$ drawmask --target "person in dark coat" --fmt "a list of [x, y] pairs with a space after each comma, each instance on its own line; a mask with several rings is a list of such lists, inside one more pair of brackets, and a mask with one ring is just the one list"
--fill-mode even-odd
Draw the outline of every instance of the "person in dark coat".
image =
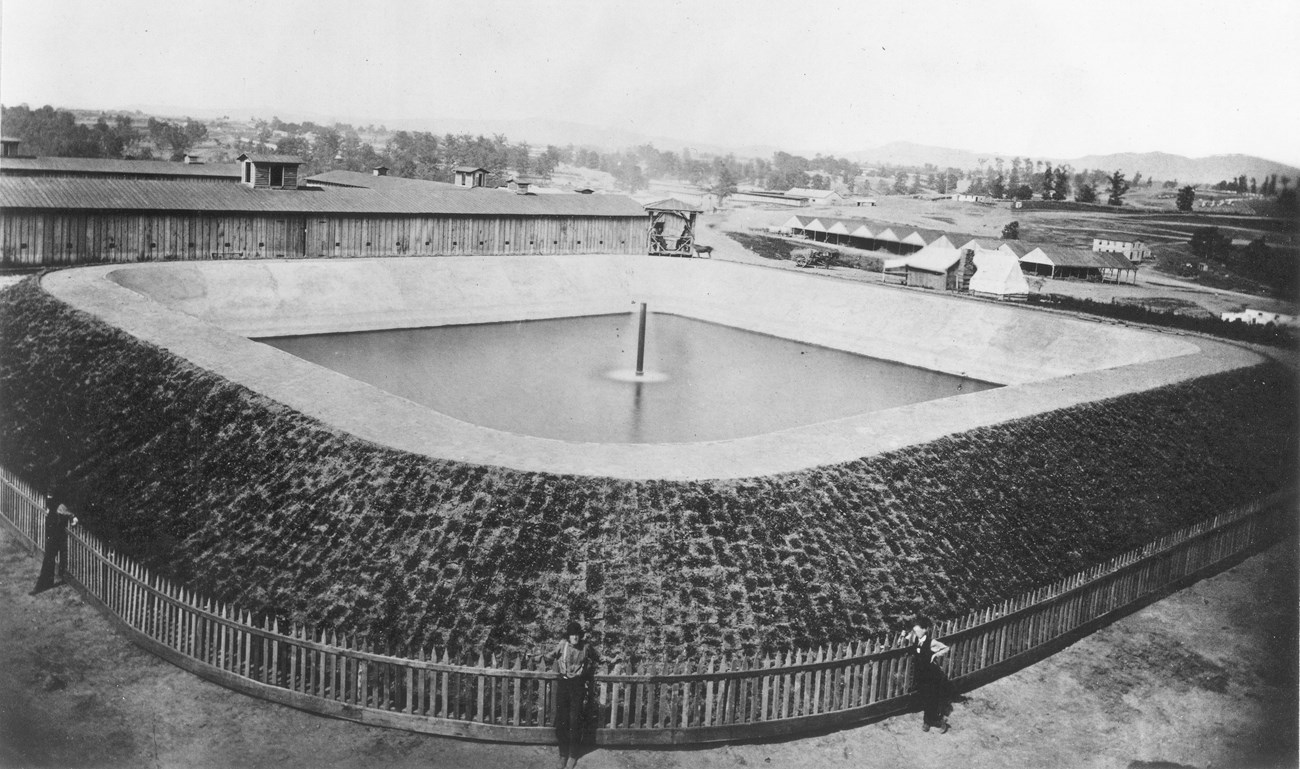
[[31, 594], [35, 595], [54, 586], [56, 570], [60, 578], [66, 576], [67, 568], [67, 526], [76, 524], [78, 520], [65, 505], [52, 494], [46, 494], [45, 538], [44, 553], [41, 571], [34, 589]]
[[560, 769], [576, 767], [581, 750], [586, 722], [586, 708], [589, 682], [594, 673], [597, 660], [595, 650], [585, 639], [582, 626], [577, 621], [570, 621], [566, 627], [563, 638], [553, 652], [543, 656], [549, 661], [553, 661], [559, 677], [556, 683], [556, 702], [555, 725], [561, 760]]
[[949, 647], [932, 637], [932, 623], [927, 617], [916, 617], [911, 631], [907, 636], [917, 690], [923, 709], [923, 731], [929, 731], [931, 727], [939, 728], [940, 733], [946, 733], [950, 728], [946, 716], [950, 712], [952, 688], [946, 674], [937, 662], [937, 658], [948, 652]]

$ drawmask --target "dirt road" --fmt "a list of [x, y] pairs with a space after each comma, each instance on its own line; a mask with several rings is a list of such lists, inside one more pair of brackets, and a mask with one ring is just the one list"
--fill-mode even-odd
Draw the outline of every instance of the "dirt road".
[[[975, 691], [954, 712], [952, 733], [921, 733], [917, 714], [834, 733], [785, 742], [684, 750], [596, 750], [579, 763], [592, 769], [659, 767], [970, 767], [977, 769], [1016, 767], [1296, 767], [1296, 549], [1288, 542], [1111, 625], [1041, 663]], [[556, 764], [553, 749], [467, 742], [380, 729], [311, 715], [237, 694], [203, 681], [134, 647], [67, 586], [29, 597], [39, 567], [0, 524], [0, 765], [7, 767], [128, 767], [326, 769], [429, 767], [549, 767]]]

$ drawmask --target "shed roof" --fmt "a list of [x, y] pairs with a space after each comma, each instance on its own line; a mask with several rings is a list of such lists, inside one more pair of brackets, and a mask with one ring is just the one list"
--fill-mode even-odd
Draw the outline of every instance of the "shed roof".
[[324, 172], [307, 177], [306, 182], [374, 189], [399, 191], [404, 190], [437, 189], [449, 191], [463, 192], [472, 188], [447, 182], [442, 182], [387, 175], [382, 176], [371, 173], [343, 170], [333, 170]]
[[[292, 190], [261, 190], [238, 184], [214, 184], [205, 182], [134, 179], [0, 176], [0, 206], [7, 208], [142, 211], [183, 211], [330, 214], [581, 216], [645, 217], [645, 211], [633, 199], [619, 195], [593, 195], [563, 194], [527, 197], [507, 191], [480, 188], [454, 189], [454, 185], [357, 174], [378, 183], [364, 187], [304, 187]], [[405, 184], [382, 184], [383, 180], [399, 181]]]
[[927, 247], [907, 257], [905, 263], [908, 269], [913, 269], [940, 274], [945, 273], [957, 264], [962, 259], [962, 252], [955, 248], [938, 247]]
[[453, 172], [471, 173], [479, 171], [487, 172], [487, 169], [479, 166], [463, 165], [453, 167]]
[[1125, 233], [1109, 231], [1099, 232], [1093, 234], [1094, 239], [1101, 239], [1122, 242], [1141, 243], [1143, 239], [1131, 233]]
[[[914, 233], [920, 235], [927, 245], [936, 241], [942, 238], [946, 238], [946, 234], [942, 231], [925, 228], [915, 228]], [[953, 242], [949, 238], [949, 243]]]
[[1105, 252], [1101, 252], [1072, 248], [1060, 248], [1054, 247], [1044, 252], [1051, 263], [1058, 267], [1063, 267], [1093, 269], [1111, 269], [1132, 270], [1136, 269], [1126, 258], [1121, 255]]
[[51, 157], [35, 157], [17, 158], [10, 157], [0, 160], [0, 173], [33, 173], [83, 175], [88, 174], [113, 174], [143, 176], [175, 176], [179, 177], [228, 178], [236, 181], [240, 176], [240, 165], [235, 163], [191, 164], [158, 160], [145, 160]]
[[236, 159], [249, 161], [257, 163], [294, 164], [300, 165], [305, 162], [299, 156], [283, 154], [265, 154], [243, 153]]
[[704, 209], [696, 205], [685, 202], [679, 199], [671, 197], [645, 204], [644, 209], [649, 210], [676, 211], [684, 211], [701, 213]]
[[799, 197], [817, 199], [823, 199], [838, 194], [831, 190], [823, 190], [807, 188], [799, 188], [795, 187], [786, 191], [785, 195], [792, 197]]

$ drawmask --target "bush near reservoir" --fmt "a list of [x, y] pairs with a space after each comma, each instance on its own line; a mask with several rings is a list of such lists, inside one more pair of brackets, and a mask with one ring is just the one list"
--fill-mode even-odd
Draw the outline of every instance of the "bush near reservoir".
[[855, 639], [900, 625], [917, 610], [947, 617], [1021, 592], [1289, 483], [1295, 457], [1294, 383], [1287, 369], [1266, 365], [1022, 419], [859, 460], [773, 476], [734, 480], [642, 481], [523, 472], [402, 453], [337, 431], [68, 307], [29, 280], [0, 294], [0, 464], [37, 479], [52, 455], [85, 525], [133, 556], [201, 591], [262, 612], [365, 634], [398, 647], [449, 645], [455, 650], [536, 648], [574, 613], [587, 621], [608, 656], [672, 658], [707, 652], [753, 653]]

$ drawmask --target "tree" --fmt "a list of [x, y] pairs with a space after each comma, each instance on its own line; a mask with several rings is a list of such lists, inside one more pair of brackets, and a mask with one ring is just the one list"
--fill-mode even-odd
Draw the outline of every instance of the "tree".
[[1019, 240], [1019, 225], [1018, 221], [1013, 221], [1004, 226], [1002, 231], [1001, 238], [1005, 240]]
[[1132, 181], [1132, 186], [1139, 186], [1143, 177], [1140, 172], [1135, 172]]
[[1011, 197], [1016, 200], [1031, 200], [1033, 196], [1033, 190], [1031, 186], [1027, 184], [1021, 184], [1011, 190]]
[[908, 174], [903, 171], [899, 171], [895, 176], [895, 180], [893, 186], [893, 194], [905, 194], [908, 187]]
[[1005, 197], [1007, 190], [1005, 180], [1000, 172], [994, 179], [990, 186], [990, 194], [994, 197], [999, 199]]
[[1206, 259], [1222, 260], [1230, 248], [1230, 239], [1221, 235], [1216, 227], [1204, 227], [1195, 229], [1190, 239], [1190, 249], [1195, 256]]
[[1042, 200], [1053, 200], [1054, 186], [1056, 179], [1050, 162], [1048, 162], [1043, 172], [1042, 193]]
[[1116, 170], [1109, 178], [1109, 183], [1110, 187], [1109, 196], [1107, 201], [1108, 205], [1119, 206], [1123, 204], [1122, 197], [1130, 189], [1129, 184], [1125, 181], [1125, 176], [1121, 170]]
[[1070, 178], [1069, 169], [1064, 166], [1059, 166], [1054, 170], [1055, 178], [1053, 195], [1052, 199], [1058, 201], [1062, 201], [1066, 200], [1070, 186]]
[[1182, 187], [1178, 192], [1176, 200], [1177, 210], [1187, 212], [1192, 210], [1195, 197], [1195, 190], [1191, 185]]
[[1095, 203], [1097, 200], [1097, 194], [1095, 186], [1089, 183], [1083, 183], [1078, 186], [1075, 201], [1083, 203]]
[[208, 133], [206, 125], [198, 121], [188, 120], [183, 126], [167, 121], [160, 121], [151, 117], [146, 125], [150, 136], [160, 148], [170, 148], [171, 159], [178, 159], [189, 151], [193, 146], [206, 138]]
[[716, 171], [715, 182], [709, 190], [715, 197], [720, 207], [726, 198], [737, 192], [737, 184], [733, 172], [728, 164], [720, 162], [716, 164]]

